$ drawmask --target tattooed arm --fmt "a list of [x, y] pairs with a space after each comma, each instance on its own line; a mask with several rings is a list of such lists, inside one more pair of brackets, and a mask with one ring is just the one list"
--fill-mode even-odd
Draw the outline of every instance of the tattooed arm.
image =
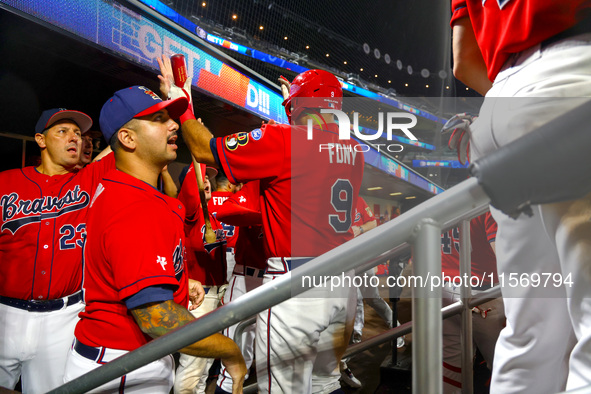
[[[193, 316], [187, 309], [180, 306], [172, 300], [168, 300], [160, 303], [153, 303], [140, 306], [130, 310], [142, 332], [153, 338], [159, 337], [177, 328], [185, 325], [196, 319]], [[238, 393], [242, 392], [242, 387], [247, 370], [242, 356], [240, 350], [232, 340], [219, 333], [216, 333], [208, 337], [192, 344], [180, 350], [183, 353], [198, 357], [211, 358], [221, 358], [225, 366], [233, 379], [233, 393]]]

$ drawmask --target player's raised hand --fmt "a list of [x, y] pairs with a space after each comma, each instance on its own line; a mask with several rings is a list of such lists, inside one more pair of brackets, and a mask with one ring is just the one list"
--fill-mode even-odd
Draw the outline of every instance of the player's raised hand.
[[290, 93], [290, 83], [284, 76], [280, 76], [280, 78], [278, 78], [280, 85], [283, 98], [285, 100], [289, 97]]
[[157, 58], [161, 74], [158, 77], [160, 84], [159, 88], [161, 93], [164, 98], [170, 98], [169, 93], [171, 88], [174, 84], [174, 80], [170, 58], [167, 56], [163, 55]]
[[200, 282], [189, 278], [189, 296], [191, 303], [189, 307], [190, 311], [197, 309], [202, 303], [204, 299], [205, 292]]

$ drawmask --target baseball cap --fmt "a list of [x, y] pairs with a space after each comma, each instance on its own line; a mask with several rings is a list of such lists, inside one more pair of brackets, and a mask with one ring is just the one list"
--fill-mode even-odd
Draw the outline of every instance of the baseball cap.
[[206, 169], [206, 174], [209, 178], [210, 180], [215, 179], [218, 173], [218, 170], [215, 168], [207, 166]]
[[43, 111], [35, 127], [35, 133], [42, 133], [56, 122], [60, 120], [67, 119], [74, 121], [78, 126], [83, 134], [88, 131], [92, 125], [92, 119], [86, 114], [79, 111], [72, 110], [68, 110], [64, 108], [55, 108]]
[[109, 142], [112, 136], [124, 125], [132, 119], [154, 113], [162, 109], [167, 108], [170, 118], [177, 118], [185, 112], [188, 107], [189, 103], [187, 99], [182, 97], [172, 100], [163, 101], [159, 96], [147, 87], [135, 85], [118, 91], [102, 107], [99, 120], [101, 130], [106, 141]]

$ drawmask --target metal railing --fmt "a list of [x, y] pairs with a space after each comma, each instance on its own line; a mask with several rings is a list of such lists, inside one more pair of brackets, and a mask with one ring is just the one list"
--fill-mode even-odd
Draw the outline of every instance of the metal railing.
[[[82, 393], [106, 383], [142, 366], [156, 360], [254, 315], [306, 290], [301, 286], [291, 285], [303, 282], [302, 277], [321, 276], [330, 276], [351, 270], [368, 260], [379, 259], [384, 254], [408, 244], [414, 246], [414, 275], [425, 277], [437, 275], [441, 277], [440, 235], [442, 228], [447, 228], [463, 219], [468, 219], [483, 211], [490, 201], [475, 178], [471, 178], [382, 225], [312, 260], [308, 263], [277, 279], [260, 287], [200, 318], [123, 356], [56, 389], [51, 393]], [[413, 308], [414, 321], [413, 364], [423, 366], [413, 370], [413, 389], [417, 392], [440, 392], [442, 362], [440, 305], [441, 289], [415, 288]], [[438, 320], [438, 335], [430, 335], [430, 326]], [[434, 355], [432, 349], [441, 349]]]
[[[354, 269], [363, 262], [380, 259], [384, 255], [410, 244], [413, 248], [413, 276], [425, 279], [441, 275], [440, 235], [442, 230], [483, 212], [490, 200], [480, 183], [486, 187], [497, 207], [507, 213], [516, 214], [531, 203], [535, 204], [579, 198], [591, 191], [591, 182], [581, 182], [591, 171], [591, 159], [587, 151], [591, 138], [588, 128], [591, 121], [590, 103], [587, 103], [540, 127], [537, 131], [474, 163], [473, 171], [479, 179], [471, 178], [434, 197], [392, 220], [312, 260], [308, 263], [260, 287], [200, 318], [56, 389], [50, 393], [82, 393], [101, 385], [267, 309], [305, 291], [301, 280], [305, 277], [337, 275]], [[442, 391], [441, 285], [431, 290], [426, 286], [413, 287], [413, 393], [437, 393]], [[464, 334], [471, 335], [469, 310], [471, 296], [469, 286], [461, 295], [463, 303], [452, 305], [442, 313], [456, 313], [458, 309], [464, 312]], [[569, 138], [562, 141], [560, 154], [550, 157], [540, 148], [560, 137], [564, 129], [569, 130]], [[532, 168], [543, 174], [555, 173], [541, 184], [534, 179], [525, 179], [524, 174], [532, 174]], [[578, 164], [566, 173], [557, 173], [556, 167], [563, 167], [566, 157]], [[463, 223], [461, 237], [464, 248], [469, 244], [467, 224]], [[467, 251], [463, 249], [460, 256], [462, 272], [467, 272]], [[467, 358], [471, 358], [471, 350], [467, 349], [463, 353], [463, 367]], [[411, 329], [407, 324], [391, 331]], [[505, 175], [511, 175], [511, 182], [506, 182]], [[357, 351], [353, 345], [347, 352]], [[466, 348], [472, 342], [465, 339]]]

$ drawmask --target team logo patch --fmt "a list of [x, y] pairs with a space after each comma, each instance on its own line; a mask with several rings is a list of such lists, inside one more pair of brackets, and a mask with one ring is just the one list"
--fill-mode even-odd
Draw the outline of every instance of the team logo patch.
[[248, 143], [249, 139], [249, 133], [243, 132], [241, 132], [225, 137], [225, 145], [228, 150], [232, 151], [236, 149], [240, 146], [246, 145]]
[[139, 89], [143, 91], [144, 91], [145, 94], [149, 95], [152, 99], [157, 100], [161, 100], [161, 99], [156, 93], [149, 89], [143, 86], [140, 86]]
[[261, 139], [263, 134], [261, 129], [255, 129], [250, 132], [250, 134], [253, 140], [257, 141]]

